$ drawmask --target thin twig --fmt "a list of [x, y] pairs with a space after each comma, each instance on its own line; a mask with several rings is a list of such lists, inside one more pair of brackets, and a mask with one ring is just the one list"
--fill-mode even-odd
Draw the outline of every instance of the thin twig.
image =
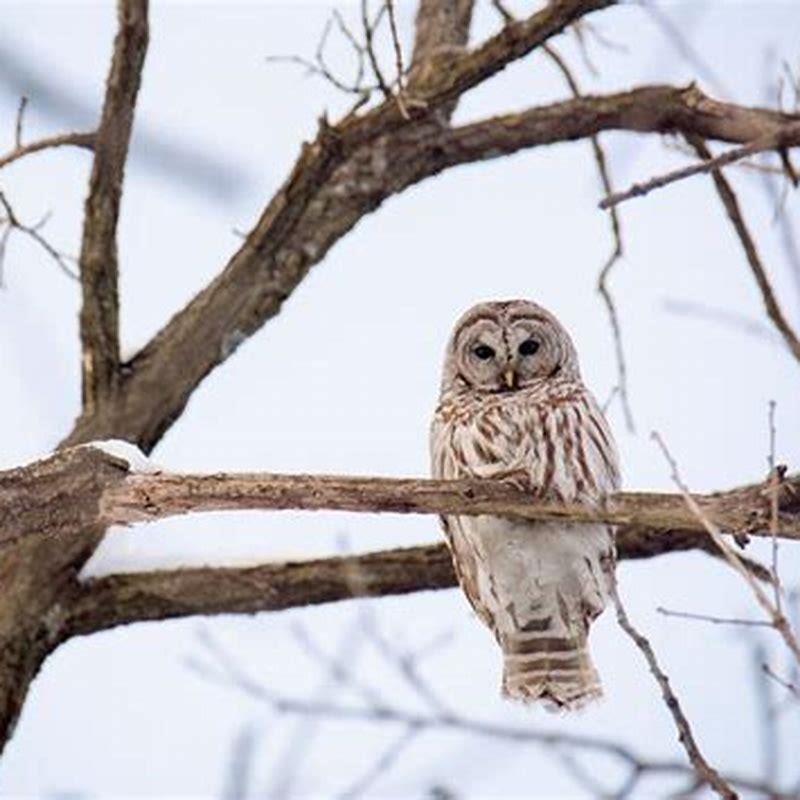
[[670, 610], [660, 606], [655, 610], [664, 616], [695, 620], [707, 622], [715, 624], [723, 624], [747, 626], [758, 627], [772, 627], [770, 622], [762, 620], [751, 620], [736, 618], [727, 618], [691, 612], [687, 612]]
[[69, 265], [68, 261], [75, 261], [72, 257], [55, 248], [39, 231], [50, 215], [46, 215], [40, 221], [33, 225], [23, 224], [16, 215], [10, 203], [4, 193], [0, 189], [0, 204], [5, 214], [5, 218], [0, 223], [4, 222], [7, 226], [0, 240], [0, 285], [2, 285], [2, 263], [11, 230], [15, 229], [28, 236], [38, 244], [55, 262], [61, 271], [73, 280], [79, 280], [79, 276]]
[[393, 646], [381, 633], [374, 615], [365, 610], [362, 617], [365, 630], [378, 651], [386, 661], [393, 665], [409, 686], [430, 708], [446, 715], [450, 713], [449, 709], [428, 684], [423, 680], [418, 671], [417, 665], [418, 655], [416, 656], [396, 650]]
[[763, 663], [762, 668], [765, 674], [773, 680], [785, 688], [799, 700], [800, 700], [800, 688], [790, 681], [785, 680], [779, 676], [771, 669], [767, 663]]
[[295, 639], [305, 653], [324, 667], [331, 679], [354, 690], [372, 708], [383, 708], [386, 704], [382, 697], [370, 686], [358, 680], [348, 666], [347, 659], [349, 654], [342, 658], [328, 655], [314, 640], [302, 624], [295, 624], [291, 630]]
[[0, 156], [0, 169], [23, 157], [43, 150], [65, 146], [73, 146], [89, 150], [93, 149], [95, 138], [95, 132], [73, 132], [45, 138], [15, 147], [12, 151]]
[[[598, 275], [597, 288], [605, 304], [608, 314], [613, 336], [618, 376], [618, 384], [619, 394], [627, 429], [633, 434], [635, 427], [627, 389], [627, 369], [622, 340], [621, 328], [615, 303], [608, 286], [608, 281], [612, 268], [621, 258], [623, 254], [620, 219], [616, 208], [612, 207], [609, 211], [609, 217], [613, 240], [613, 248]], [[597, 135], [590, 135], [590, 141], [601, 184], [606, 195], [610, 195], [613, 191], [606, 155]], [[581, 90], [571, 70], [555, 48], [548, 42], [541, 47], [561, 73], [575, 98], [582, 97]]]
[[768, 479], [770, 487], [770, 531], [772, 539], [772, 562], [771, 567], [773, 582], [775, 608], [781, 613], [782, 593], [778, 568], [779, 551], [778, 532], [779, 495], [782, 477], [781, 470], [777, 467], [775, 455], [776, 439], [776, 428], [775, 421], [776, 401], [770, 399], [768, 415], [769, 439], [768, 468]]
[[[334, 10], [331, 16], [327, 19], [315, 51], [313, 62], [300, 56], [269, 56], [265, 59], [269, 62], [277, 62], [294, 63], [305, 67], [308, 74], [320, 76], [341, 92], [358, 95], [362, 103], [366, 101], [374, 90], [378, 88], [375, 84], [369, 85], [364, 83], [364, 64], [366, 52], [365, 46], [359, 42], [348, 26], [338, 10]], [[325, 53], [330, 33], [333, 28], [334, 23], [339, 31], [344, 37], [355, 53], [357, 66], [355, 78], [352, 83], [347, 83], [336, 75], [328, 66]]]
[[21, 96], [16, 118], [14, 140], [14, 148], [18, 151], [22, 146], [22, 137], [23, 119], [27, 104], [29, 99], [25, 96]]
[[502, 18], [505, 25], [515, 22], [516, 18], [512, 12], [507, 8], [502, 0], [491, 0], [492, 5]]
[[384, 0], [387, 11], [392, 41], [394, 49], [397, 87], [398, 87], [396, 96], [398, 107], [402, 116], [406, 119], [410, 119], [405, 100], [405, 71], [403, 62], [402, 49], [397, 28], [395, 13], [395, 9], [393, 0]]
[[374, 48], [374, 34], [386, 7], [384, 2], [374, 20], [370, 23], [369, 16], [368, 0], [361, 0], [360, 4], [362, 25], [365, 39], [365, 47], [369, 63], [378, 87], [386, 99], [391, 98], [391, 90], [381, 70]]
[[[558, 733], [533, 729], [529, 726], [510, 726], [471, 718], [456, 712], [445, 714], [431, 710], [424, 713], [417, 713], [394, 705], [376, 708], [332, 702], [322, 699], [305, 699], [282, 695], [253, 680], [228, 652], [221, 649], [218, 643], [207, 640], [204, 644], [215, 665], [212, 669], [204, 662], [192, 661], [188, 663], [192, 670], [213, 683], [233, 688], [258, 702], [264, 703], [276, 713], [301, 717], [399, 726], [403, 732], [379, 758], [375, 766], [354, 786], [358, 786], [368, 775], [378, 777], [390, 766], [397, 754], [417, 736], [432, 732], [457, 733], [519, 744], [536, 744], [561, 757], [568, 751], [604, 754], [616, 759], [630, 769], [622, 791], [611, 796], [621, 797], [631, 790], [643, 775], [695, 775], [694, 771], [681, 762], [646, 760], [621, 744], [601, 738], [585, 736], [577, 733]], [[789, 800], [790, 795], [766, 783], [741, 776], [729, 775], [726, 780], [744, 790], [760, 793], [779, 800]], [[388, 664], [397, 668], [396, 659], [390, 658]]]
[[405, 749], [413, 742], [420, 732], [419, 726], [409, 725], [386, 749], [369, 769], [347, 789], [338, 796], [343, 800], [352, 800], [363, 795], [374, 783], [392, 767]]
[[626, 190], [608, 195], [598, 204], [603, 211], [632, 198], [645, 196], [654, 190], [692, 176], [716, 170], [752, 155], [770, 150], [800, 145], [800, 122], [794, 122], [785, 125], [742, 146], [727, 151], [720, 155], [659, 176], [642, 183], [635, 183]]
[[776, 705], [773, 701], [773, 685], [763, 670], [767, 657], [767, 650], [763, 641], [758, 638], [751, 637], [750, 660], [752, 666], [755, 691], [755, 703], [760, 720], [762, 733], [762, 744], [763, 776], [765, 780], [770, 781], [775, 780], [780, 773], [780, 754], [779, 750], [780, 740], [778, 726], [778, 717]]
[[700, 522], [733, 568], [745, 581], [753, 593], [758, 603], [771, 621], [771, 625], [781, 636], [796, 660], [800, 663], [800, 646], [786, 617], [772, 603], [758, 582], [744, 566], [736, 551], [726, 542], [720, 530], [703, 511], [682, 480], [678, 471], [677, 464], [660, 435], [653, 431], [652, 436], [661, 450], [671, 469], [671, 478], [680, 491], [687, 506]]
[[732, 800], [738, 796], [726, 780], [706, 761], [695, 740], [688, 720], [683, 712], [679, 701], [671, 688], [668, 677], [661, 668], [650, 643], [631, 623], [619, 595], [615, 580], [613, 576], [609, 582], [610, 593], [614, 603], [618, 622], [623, 631], [628, 635], [643, 655], [648, 664], [649, 669], [659, 686], [665, 703], [672, 717], [678, 732], [678, 737], [697, 775], [714, 789], [720, 797]]
[[[718, 167], [711, 167], [711, 173], [716, 189], [743, 247], [747, 260], [762, 296], [767, 314], [783, 338], [796, 360], [800, 361], [800, 339], [784, 315], [779, 304], [757, 250], [755, 242], [746, 225], [735, 194], [728, 181]], [[687, 140], [707, 165], [713, 165], [714, 160], [703, 139], [695, 135], [687, 135]]]
[[[728, 166], [740, 169], [750, 170], [760, 174], [784, 176], [785, 171], [783, 166], [762, 162], [743, 159]], [[695, 157], [695, 153], [690, 145], [684, 141], [673, 137], [666, 136], [662, 138], [662, 146], [666, 149], [691, 158]], [[762, 156], [768, 156], [768, 154], [759, 154]]]

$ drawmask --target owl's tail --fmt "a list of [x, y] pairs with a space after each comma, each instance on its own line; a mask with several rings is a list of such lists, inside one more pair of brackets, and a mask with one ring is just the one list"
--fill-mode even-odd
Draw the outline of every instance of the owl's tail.
[[526, 702], [541, 702], [549, 710], [575, 710], [602, 696], [600, 681], [589, 655], [585, 635], [578, 638], [564, 638], [553, 636], [535, 636], [520, 634], [503, 642], [504, 664], [502, 694], [509, 698]]

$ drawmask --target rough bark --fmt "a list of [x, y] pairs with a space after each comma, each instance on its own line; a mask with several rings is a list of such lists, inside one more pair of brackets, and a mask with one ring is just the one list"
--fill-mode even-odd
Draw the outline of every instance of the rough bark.
[[[102, 519], [108, 525], [153, 520], [191, 512], [248, 509], [289, 509], [438, 514], [490, 514], [540, 520], [583, 522], [599, 521], [637, 530], [681, 530], [702, 533], [706, 528], [678, 494], [631, 492], [620, 492], [610, 497], [606, 507], [552, 504], [535, 499], [530, 493], [501, 482], [468, 480], [458, 481], [364, 477], [257, 474], [133, 474], [104, 491], [101, 504]], [[701, 509], [714, 524], [730, 533], [770, 536], [770, 501], [768, 484], [758, 484], [696, 497]], [[778, 534], [783, 538], [800, 539], [800, 517], [792, 513], [800, 492], [800, 476], [791, 476], [784, 481]]]
[[148, 0], [121, 0], [118, 4], [118, 26], [100, 123], [92, 141], [94, 157], [85, 209], [82, 245], [79, 259], [82, 291], [82, 305], [80, 319], [82, 354], [82, 396], [84, 413], [93, 414], [115, 388], [119, 369], [117, 229], [125, 165], [132, 129], [134, 112], [148, 41]]
[[[695, 87], [652, 86], [600, 97], [582, 97], [452, 128], [448, 119], [459, 97], [587, 14], [612, 4], [612, 0], [555, 0], [527, 19], [511, 22], [501, 32], [473, 48], [466, 47], [472, 0], [421, 0], [407, 89], [412, 99], [404, 116], [394, 98], [331, 125], [323, 119], [316, 140], [305, 145], [287, 180], [266, 207], [243, 244], [217, 278], [176, 315], [130, 363], [120, 365], [117, 340], [116, 233], [125, 160], [147, 40], [146, 0], [120, 0], [119, 27], [100, 126], [93, 138], [69, 142], [95, 148], [81, 257], [84, 407], [65, 445], [101, 438], [126, 438], [149, 452], [177, 417], [202, 379], [272, 316], [333, 244], [389, 196], [452, 166], [506, 155], [522, 149], [583, 138], [607, 130], [684, 133], [731, 142], [749, 142], [796, 122], [799, 117], [713, 101]], [[444, 548], [420, 548], [298, 564], [121, 576], [80, 584], [75, 575], [97, 544], [107, 521], [213, 507], [333, 507], [437, 513], [465, 504], [508, 513], [556, 514], [495, 486], [500, 495], [464, 494], [420, 484], [413, 491], [395, 484], [370, 489], [311, 478], [264, 476], [211, 478], [127, 475], [122, 464], [94, 449], [69, 450], [54, 459], [0, 475], [0, 741], [5, 744], [31, 680], [46, 654], [66, 637], [132, 621], [198, 613], [249, 612], [298, 604], [451, 585], [453, 578]], [[709, 549], [706, 538], [668, 496], [640, 495], [602, 513], [622, 525], [619, 549], [630, 558], [698, 546]], [[763, 487], [755, 486], [703, 498], [704, 507], [721, 526], [757, 533], [764, 529]], [[784, 533], [796, 538], [798, 507], [789, 495], [782, 499]]]
[[[99, 504], [103, 491], [126, 477], [125, 465], [91, 448], [77, 448], [52, 459], [0, 474], [0, 529], [2, 536], [20, 539], [15, 546], [4, 548], [0, 557], [0, 717], [0, 748], [10, 735], [30, 683], [44, 659], [65, 637], [66, 612], [78, 588], [76, 568], [90, 556], [104, 533]], [[53, 536], [24, 535], [49, 531]]]
[[[340, 238], [388, 197], [456, 165], [505, 156], [523, 149], [579, 139], [604, 131], [619, 130], [654, 133], [695, 131], [704, 137], [742, 143], [793, 122], [797, 117], [713, 101], [695, 87], [652, 86], [606, 96], [587, 96], [452, 128], [433, 117], [403, 122], [396, 131], [371, 138], [347, 156], [348, 125], [325, 128], [313, 145], [307, 145], [290, 178], [218, 278], [189, 303], [124, 369], [117, 398], [95, 413], [82, 415], [64, 445], [113, 436], [136, 442], [148, 452], [178, 417], [201, 379], [231, 355], [239, 345], [277, 313], [308, 272]], [[381, 131], [382, 118], [369, 116], [376, 131]], [[322, 172], [319, 161], [329, 159]]]
[[[700, 522], [687, 510], [681, 496], [634, 493], [615, 494], [607, 509], [558, 508], [532, 500], [526, 493], [502, 483], [301, 476], [247, 475], [190, 476], [129, 473], [127, 463], [91, 446], [65, 450], [41, 462], [0, 473], [0, 689], [0, 740], [9, 737], [27, 687], [47, 653], [68, 637], [131, 622], [197, 614], [252, 612], [361, 596], [372, 596], [446, 587], [454, 583], [446, 551], [440, 546], [394, 550], [357, 556], [233, 569], [204, 568], [114, 576], [80, 584], [76, 571], [95, 548], [107, 524], [159, 518], [182, 512], [242, 508], [346, 509], [365, 512], [507, 514], [539, 519], [603, 520], [619, 524], [619, 549], [621, 558], [643, 557], [699, 546], [710, 551]], [[698, 497], [704, 512], [727, 531], [768, 535], [769, 500], [767, 486], [759, 484]], [[800, 539], [800, 475], [786, 478], [780, 500], [780, 535]]]
[[[376, 597], [455, 587], [456, 580], [449, 551], [443, 543], [364, 553], [358, 555], [266, 564], [245, 568], [201, 568], [114, 575], [91, 580], [81, 585], [72, 606], [65, 626], [70, 635], [85, 635], [125, 624], [198, 615], [250, 614], [362, 597]], [[689, 531], [673, 530], [668, 532], [626, 528], [619, 531], [617, 537], [618, 559], [623, 560], [649, 558], [664, 554], [699, 549], [716, 556], [720, 555], [707, 535]], [[747, 562], [760, 579], [769, 579], [769, 571], [754, 562]]]
[[[125, 474], [121, 466], [94, 450], [75, 450], [62, 457], [0, 475], [0, 536], [14, 538], [19, 530], [61, 534], [55, 542], [52, 537], [29, 537], [0, 552], [0, 740], [4, 745], [13, 729], [29, 684], [45, 658], [64, 637], [64, 612], [77, 585], [76, 572], [94, 550], [104, 530], [98, 514], [100, 491]], [[124, 168], [133, 122], [133, 115], [148, 39], [147, 0], [118, 0], [118, 28], [106, 87], [100, 125], [90, 139], [70, 142], [92, 147], [94, 156], [85, 211], [80, 262], [82, 291], [81, 330], [84, 415], [97, 413], [115, 391], [119, 368], [116, 230], [121, 199]], [[49, 147], [64, 143], [52, 140]]]

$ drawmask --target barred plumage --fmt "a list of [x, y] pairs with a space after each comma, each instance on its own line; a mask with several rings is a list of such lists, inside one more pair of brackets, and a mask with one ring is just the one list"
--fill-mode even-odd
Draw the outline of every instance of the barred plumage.
[[[479, 477], [509, 480], [545, 500], [597, 504], [620, 485], [614, 439], [596, 402], [581, 380], [575, 349], [568, 334], [550, 313], [530, 301], [481, 303], [468, 311], [457, 323], [447, 348], [440, 401], [431, 428], [432, 475], [439, 478]], [[614, 563], [613, 531], [602, 524], [540, 523], [487, 516], [471, 517], [451, 516], [442, 520], [460, 584], [479, 617], [492, 630], [504, 653], [503, 694], [521, 700], [542, 700], [551, 707], [574, 708], [601, 694], [600, 683], [587, 649], [588, 625], [606, 607], [608, 582]]]

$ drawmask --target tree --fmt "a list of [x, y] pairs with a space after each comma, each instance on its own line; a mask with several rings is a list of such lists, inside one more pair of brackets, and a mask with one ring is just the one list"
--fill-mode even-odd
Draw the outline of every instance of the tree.
[[[695, 170], [709, 171], [743, 246], [769, 316], [794, 359], [800, 355], [797, 337], [778, 301], [721, 167], [759, 152], [776, 150], [790, 180], [795, 176], [788, 150], [800, 141], [797, 115], [714, 100], [696, 86], [648, 85], [608, 95], [584, 96], [553, 43], [562, 32], [583, 24], [613, 2], [562, 0], [518, 20], [499, 4], [502, 27], [484, 41], [468, 45], [473, 2], [421, 1], [408, 69], [396, 34], [391, 37], [396, 62], [388, 79], [373, 50], [376, 30], [395, 32], [394, 6], [386, 2], [378, 19], [368, 16], [357, 38], [340, 22], [372, 76], [352, 87], [354, 109], [334, 122], [322, 116], [316, 138], [304, 146], [287, 179], [220, 273], [130, 360], [120, 357], [116, 235], [127, 152], [148, 41], [147, 2], [128, 0], [119, 3], [119, 23], [99, 126], [92, 132], [69, 133], [29, 144], [22, 141], [23, 106], [19, 108], [14, 149], [0, 161], [3, 166], [39, 150], [64, 144], [91, 148], [93, 161], [78, 263], [81, 283], [82, 413], [53, 458], [2, 474], [3, 507], [0, 612], [0, 720], [5, 739], [11, 732], [29, 684], [48, 654], [67, 638], [130, 622], [202, 613], [251, 612], [362, 595], [376, 595], [453, 585], [453, 576], [441, 545], [275, 567], [182, 570], [78, 581], [76, 576], [110, 524], [203, 509], [309, 507], [440, 512], [448, 510], [507, 510], [537, 518], [565, 511], [541, 507], [501, 486], [467, 486], [271, 476], [176, 476], [136, 471], [136, 454], [77, 447], [94, 440], [123, 439], [149, 453], [177, 420], [202, 380], [273, 317], [327, 251], [387, 198], [451, 167], [557, 142], [590, 139], [609, 195], [611, 188], [598, 135], [609, 130], [681, 135], [700, 156]], [[620, 525], [621, 556], [646, 556], [695, 547], [719, 554], [720, 545], [707, 535], [709, 524], [738, 535], [800, 536], [799, 478], [775, 473], [774, 483], [745, 486], [702, 499], [699, 514], [681, 495], [623, 494], [600, 517]], [[461, 95], [541, 47], [564, 73], [571, 96], [566, 100], [461, 125], [450, 122]], [[16, 231], [30, 235], [65, 267], [69, 266], [35, 226], [22, 224], [9, 198], [2, 194], [7, 234]], [[600, 281], [620, 348], [620, 398], [628, 403], [616, 312], [605, 282], [612, 258]], [[713, 161], [706, 139], [733, 144], [726, 155]], [[320, 50], [311, 67], [334, 81]], [[772, 495], [779, 505], [778, 523], [773, 525]], [[618, 220], [613, 218], [617, 255], [620, 250]], [[589, 512], [567, 509], [574, 519]]]

